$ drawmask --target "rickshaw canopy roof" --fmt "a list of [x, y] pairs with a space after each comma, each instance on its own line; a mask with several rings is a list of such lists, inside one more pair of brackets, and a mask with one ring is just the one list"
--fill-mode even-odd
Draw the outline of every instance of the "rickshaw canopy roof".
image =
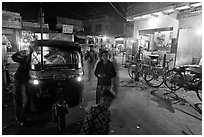
[[43, 45], [41, 46], [53, 47], [62, 48], [66, 48], [76, 50], [80, 50], [81, 48], [81, 47], [78, 43], [69, 41], [59, 40], [36, 40], [38, 41], [33, 41], [31, 44], [32, 47], [37, 47]]

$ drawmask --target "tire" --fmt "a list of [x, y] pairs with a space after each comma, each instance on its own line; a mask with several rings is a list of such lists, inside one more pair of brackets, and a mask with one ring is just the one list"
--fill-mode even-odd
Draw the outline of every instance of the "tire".
[[65, 115], [63, 116], [58, 116], [57, 121], [58, 119], [57, 123], [58, 121], [58, 128], [60, 132], [61, 132], [65, 131], [66, 125], [65, 119]]
[[137, 69], [137, 65], [135, 64], [130, 64], [130, 66], [128, 68], [128, 75], [129, 75], [131, 79], [135, 79], [138, 75]]
[[196, 103], [194, 106], [197, 111], [201, 114], [202, 114], [202, 103]]
[[180, 89], [181, 87], [182, 86], [178, 85], [179, 84], [175, 82], [177, 81], [173, 81], [173, 78], [177, 80], [181, 80], [182, 79], [182, 75], [175, 70], [170, 70], [166, 72], [164, 76], [164, 82], [167, 87], [171, 90], [175, 91]]
[[196, 90], [196, 94], [199, 100], [202, 102], [202, 83], [201, 81], [198, 85], [198, 89]]
[[154, 87], [156, 88], [161, 86], [163, 84], [164, 80], [163, 81], [163, 76], [159, 71], [158, 69], [154, 68], [147, 70], [145, 74], [145, 78], [144, 78], [146, 82], [149, 86]]

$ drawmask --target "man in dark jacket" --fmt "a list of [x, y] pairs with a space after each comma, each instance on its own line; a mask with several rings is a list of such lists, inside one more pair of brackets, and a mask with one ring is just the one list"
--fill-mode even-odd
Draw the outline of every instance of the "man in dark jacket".
[[96, 104], [100, 103], [100, 99], [101, 100], [104, 89], [112, 90], [111, 89], [111, 83], [112, 85], [111, 80], [112, 78], [116, 77], [116, 72], [115, 68], [113, 64], [108, 58], [108, 51], [106, 50], [105, 49], [102, 53], [102, 59], [98, 62], [94, 73], [95, 75], [98, 79], [97, 83], [96, 96]]
[[12, 55], [12, 60], [19, 63], [19, 65], [16, 72], [14, 76], [15, 80], [14, 81], [14, 88], [13, 92], [14, 104], [14, 110], [16, 119], [19, 125], [24, 126], [28, 124], [28, 123], [25, 119], [25, 111], [27, 110], [29, 102], [28, 90], [29, 86], [29, 70], [31, 58], [31, 50], [22, 50], [24, 51], [17, 52]]

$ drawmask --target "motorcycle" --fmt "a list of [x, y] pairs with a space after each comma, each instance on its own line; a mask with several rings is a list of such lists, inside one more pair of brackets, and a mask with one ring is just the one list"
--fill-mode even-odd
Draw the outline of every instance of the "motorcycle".
[[69, 113], [69, 108], [77, 106], [82, 102], [83, 89], [84, 85], [84, 81], [83, 77], [84, 73], [83, 68], [81, 47], [77, 43], [59, 40], [38, 40], [40, 41], [35, 41], [31, 43], [31, 48], [32, 46], [33, 51], [31, 55], [30, 72], [30, 82], [32, 94], [32, 98], [34, 103], [35, 108], [38, 110], [47, 110], [52, 109], [53, 122], [57, 122], [58, 128], [62, 133], [66, 128], [66, 122], [65, 115]]
[[168, 71], [166, 73], [164, 76], [164, 82], [166, 86], [170, 89], [174, 91], [178, 90], [182, 87], [187, 91], [195, 91], [197, 96], [200, 101], [202, 101], [202, 67], [197, 65], [183, 65]]

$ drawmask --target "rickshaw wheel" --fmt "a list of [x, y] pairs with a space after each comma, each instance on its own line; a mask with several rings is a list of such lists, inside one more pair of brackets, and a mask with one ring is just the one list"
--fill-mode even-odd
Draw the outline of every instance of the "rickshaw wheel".
[[63, 116], [58, 116], [58, 120], [57, 118], [58, 122], [58, 128], [60, 132], [66, 131], [65, 130], [66, 126], [65, 119], [65, 115]]

